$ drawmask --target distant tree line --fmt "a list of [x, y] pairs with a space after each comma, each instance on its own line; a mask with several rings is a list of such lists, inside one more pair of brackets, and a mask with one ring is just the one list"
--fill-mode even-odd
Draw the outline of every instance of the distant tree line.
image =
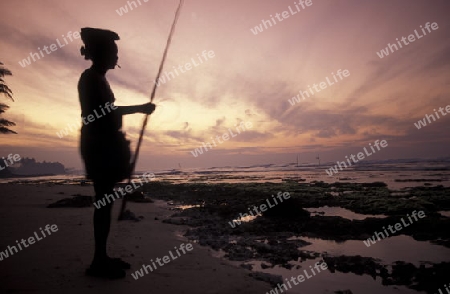
[[65, 169], [64, 165], [58, 162], [48, 162], [44, 161], [42, 162], [38, 162], [33, 158], [28, 158], [26, 157], [21, 159], [19, 163], [14, 164], [14, 165], [9, 167], [4, 170], [0, 171], [0, 177], [28, 176], [49, 175], [54, 175], [65, 174]]

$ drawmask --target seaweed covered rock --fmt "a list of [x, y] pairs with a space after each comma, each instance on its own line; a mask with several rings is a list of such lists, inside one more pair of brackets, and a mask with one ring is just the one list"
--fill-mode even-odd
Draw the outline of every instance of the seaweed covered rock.
[[125, 196], [127, 201], [141, 203], [153, 203], [154, 201], [149, 198], [141, 191], [135, 191], [132, 193], [128, 194]]
[[273, 201], [272, 203], [273, 207], [269, 207], [266, 211], [262, 213], [264, 217], [275, 218], [284, 218], [303, 219], [307, 219], [310, 217], [310, 213], [302, 208], [301, 203], [298, 199], [290, 198], [280, 203], [273, 205]]
[[89, 196], [75, 195], [75, 197], [62, 199], [48, 205], [47, 208], [53, 208], [70, 207], [74, 207], [79, 208], [88, 207], [92, 206], [93, 202], [93, 197]]

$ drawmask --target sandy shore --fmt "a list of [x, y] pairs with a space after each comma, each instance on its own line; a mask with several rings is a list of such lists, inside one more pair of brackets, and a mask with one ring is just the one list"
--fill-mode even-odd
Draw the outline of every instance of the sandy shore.
[[8, 245], [16, 245], [16, 240], [27, 239], [46, 225], [56, 224], [59, 231], [0, 261], [0, 293], [161, 293], [224, 293], [252, 293], [263, 294], [271, 288], [269, 284], [257, 281], [248, 276], [249, 271], [229, 265], [225, 261], [211, 256], [210, 249], [194, 244], [195, 249], [137, 280], [130, 275], [152, 259], [167, 255], [169, 250], [187, 241], [181, 236], [186, 227], [162, 223], [162, 219], [170, 215], [170, 211], [164, 208], [165, 204], [161, 201], [151, 204], [143, 204], [129, 203], [128, 207], [139, 216], [145, 216], [141, 222], [116, 221], [120, 200], [114, 207], [114, 216], [110, 239], [110, 255], [123, 258], [132, 264], [132, 269], [128, 271], [125, 279], [112, 281], [87, 277], [83, 274], [92, 259], [93, 241], [92, 217], [94, 208], [45, 208], [49, 204], [74, 194], [93, 195], [93, 187], [88, 187], [61, 185], [34, 185], [0, 184], [0, 251], [4, 251]]

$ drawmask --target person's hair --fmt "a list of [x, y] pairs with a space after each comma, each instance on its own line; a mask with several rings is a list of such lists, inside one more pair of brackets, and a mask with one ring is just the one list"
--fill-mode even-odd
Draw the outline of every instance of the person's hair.
[[117, 33], [107, 30], [92, 28], [81, 28], [81, 36], [82, 40], [85, 45], [81, 47], [80, 52], [83, 57], [87, 60], [93, 60], [98, 58], [108, 51], [113, 49], [115, 45], [115, 41], [120, 39]]

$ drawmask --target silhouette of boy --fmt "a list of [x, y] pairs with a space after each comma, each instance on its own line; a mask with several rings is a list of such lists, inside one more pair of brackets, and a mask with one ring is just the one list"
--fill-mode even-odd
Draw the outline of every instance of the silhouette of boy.
[[[133, 106], [114, 106], [115, 97], [105, 77], [106, 72], [110, 69], [114, 69], [118, 60], [118, 48], [115, 42], [119, 37], [117, 33], [107, 30], [91, 28], [82, 28], [80, 34], [85, 46], [81, 47], [81, 53], [87, 60], [92, 60], [92, 66], [84, 71], [81, 76], [78, 85], [79, 98], [81, 106], [83, 125], [81, 130], [80, 149], [85, 166], [87, 177], [93, 181], [96, 201], [100, 200], [108, 194], [112, 194], [115, 184], [129, 177], [131, 172], [130, 167], [131, 154], [128, 141], [121, 130], [122, 124], [122, 115], [140, 113], [151, 114], [155, 109], [155, 105], [151, 103]], [[93, 261], [85, 273], [89, 275], [114, 279], [126, 277], [124, 269], [129, 269], [131, 265], [118, 258], [108, 257], [106, 248], [108, 235], [110, 230], [112, 203], [107, 203], [106, 206], [94, 210], [94, 227], [95, 251]]]

